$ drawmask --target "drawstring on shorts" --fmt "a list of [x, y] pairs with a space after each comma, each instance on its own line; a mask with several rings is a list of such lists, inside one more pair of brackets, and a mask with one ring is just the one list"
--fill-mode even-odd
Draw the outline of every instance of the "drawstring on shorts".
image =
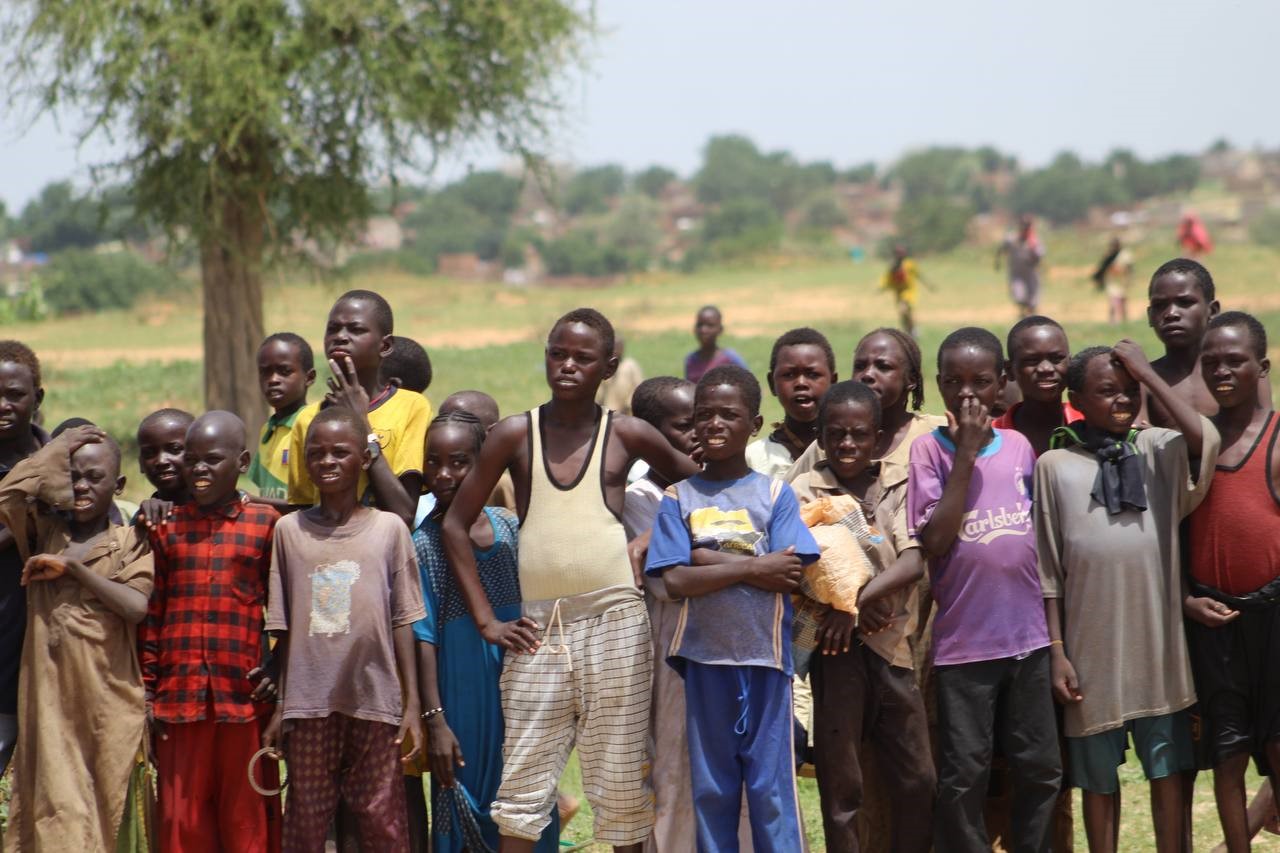
[[569, 672], [572, 672], [572, 661], [570, 649], [566, 642], [564, 628], [561, 613], [561, 599], [556, 599], [547, 625], [546, 636], [550, 636], [553, 627], [558, 628], [560, 641], [559, 645], [548, 645], [547, 649], [552, 652], [566, 655]]

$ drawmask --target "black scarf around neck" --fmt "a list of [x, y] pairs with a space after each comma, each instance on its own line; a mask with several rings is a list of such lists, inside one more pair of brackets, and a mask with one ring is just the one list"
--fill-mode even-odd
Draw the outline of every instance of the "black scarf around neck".
[[1051, 436], [1050, 448], [1063, 448], [1077, 446], [1094, 454], [1099, 467], [1090, 496], [1104, 506], [1111, 515], [1119, 514], [1127, 509], [1142, 512], [1148, 509], [1144, 482], [1142, 461], [1135, 444], [1137, 430], [1131, 430], [1122, 438], [1092, 427], [1080, 420], [1069, 425], [1057, 428]]

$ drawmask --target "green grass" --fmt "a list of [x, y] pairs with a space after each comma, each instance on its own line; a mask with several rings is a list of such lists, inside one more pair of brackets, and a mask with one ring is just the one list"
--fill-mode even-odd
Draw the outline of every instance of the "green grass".
[[[710, 301], [723, 309], [727, 331], [723, 343], [738, 350], [759, 375], [766, 369], [773, 338], [790, 327], [809, 324], [826, 332], [836, 350], [839, 371], [848, 371], [855, 342], [870, 329], [896, 321], [890, 299], [877, 288], [881, 262], [816, 261], [767, 260], [737, 269], [712, 270], [689, 276], [658, 274], [595, 289], [548, 287], [522, 289], [374, 271], [345, 281], [276, 280], [269, 284], [265, 308], [268, 330], [293, 329], [317, 344], [328, 308], [336, 294], [353, 286], [377, 289], [396, 309], [397, 331], [422, 341], [431, 352], [436, 377], [428, 396], [437, 402], [453, 390], [481, 387], [494, 395], [508, 414], [545, 400], [540, 343], [554, 317], [579, 304], [598, 307], [614, 320], [646, 374], [680, 373], [683, 357], [693, 344], [691, 329], [695, 309]], [[150, 491], [136, 473], [136, 451], [130, 441], [139, 418], [162, 405], [198, 409], [201, 403], [199, 294], [191, 292], [145, 301], [133, 309], [6, 327], [0, 335], [25, 340], [43, 357], [46, 381], [45, 423], [50, 427], [71, 414], [88, 417], [125, 442], [130, 497], [136, 499]], [[1042, 311], [1061, 320], [1076, 348], [1132, 336], [1154, 356], [1158, 345], [1141, 314], [1147, 277], [1171, 252], [1164, 236], [1135, 246], [1138, 266], [1130, 307], [1131, 322], [1120, 329], [1106, 325], [1106, 300], [1086, 280], [1106, 239], [1065, 229], [1044, 235], [1049, 248]], [[1003, 275], [993, 270], [987, 249], [964, 248], [946, 256], [921, 259], [922, 270], [939, 291], [923, 293], [918, 313], [926, 377], [932, 376], [933, 354], [947, 331], [971, 323], [991, 328], [1001, 338], [1017, 316], [1006, 296]], [[1280, 364], [1280, 252], [1248, 245], [1223, 244], [1209, 259], [1224, 309], [1241, 308], [1255, 313], [1273, 331], [1272, 360]], [[1152, 849], [1146, 787], [1136, 766], [1122, 769], [1124, 804], [1121, 850]], [[1209, 850], [1219, 837], [1208, 776], [1199, 783], [1195, 802], [1197, 850]], [[820, 812], [813, 780], [800, 780], [801, 800], [814, 850], [821, 850]], [[587, 804], [566, 831], [565, 838], [582, 842], [590, 837], [590, 811]], [[575, 761], [565, 779], [565, 790], [581, 793]], [[938, 411], [932, 380], [926, 379], [926, 410]], [[775, 400], [769, 398], [763, 413], [768, 423], [781, 415]], [[1280, 850], [1268, 835], [1254, 849]], [[1280, 400], [1280, 376], [1272, 375], [1274, 392]], [[1084, 849], [1082, 822], [1076, 818], [1080, 849]]]

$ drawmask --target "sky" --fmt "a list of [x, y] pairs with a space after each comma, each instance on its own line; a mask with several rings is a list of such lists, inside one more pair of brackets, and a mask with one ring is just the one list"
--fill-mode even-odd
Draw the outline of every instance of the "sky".
[[[1280, 110], [1276, 110], [1274, 48], [1280, 31], [1280, 4], [1270, 0], [1075, 0], [1069, 3], [1016, 3], [1009, 0], [898, 0], [892, 3], [846, 0], [595, 0], [598, 32], [587, 48], [587, 67], [568, 73], [562, 87], [565, 107], [549, 151], [554, 158], [583, 166], [615, 161], [634, 171], [657, 162], [688, 176], [697, 167], [702, 147], [713, 133], [746, 133], [764, 150], [788, 149], [802, 160], [829, 160], [843, 167], [871, 160], [886, 165], [906, 150], [931, 144], [994, 145], [1033, 166], [1068, 148], [1090, 158], [1124, 146], [1144, 156], [1200, 151], [1221, 137], [1241, 147], [1280, 145]], [[90, 167], [125, 150], [98, 138], [76, 145], [77, 114], [30, 122], [0, 113], [0, 196], [14, 212], [48, 182], [66, 178], [87, 186]], [[446, 180], [468, 169], [502, 166], [502, 157], [480, 141], [444, 159], [431, 179]]]

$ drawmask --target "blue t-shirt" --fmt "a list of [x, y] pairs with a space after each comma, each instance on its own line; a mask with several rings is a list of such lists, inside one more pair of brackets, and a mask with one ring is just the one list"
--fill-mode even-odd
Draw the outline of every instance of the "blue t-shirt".
[[[692, 549], [706, 548], [754, 557], [792, 547], [805, 565], [819, 558], [819, 548], [799, 516], [799, 504], [790, 486], [753, 471], [740, 479], [729, 481], [708, 480], [699, 474], [667, 489], [659, 508], [649, 545], [646, 572], [657, 577], [669, 566], [690, 565]], [[711, 593], [685, 599], [667, 658], [679, 670], [683, 659], [705, 664], [765, 666], [792, 674], [791, 639], [792, 606], [789, 594], [769, 592], [741, 582]]]

